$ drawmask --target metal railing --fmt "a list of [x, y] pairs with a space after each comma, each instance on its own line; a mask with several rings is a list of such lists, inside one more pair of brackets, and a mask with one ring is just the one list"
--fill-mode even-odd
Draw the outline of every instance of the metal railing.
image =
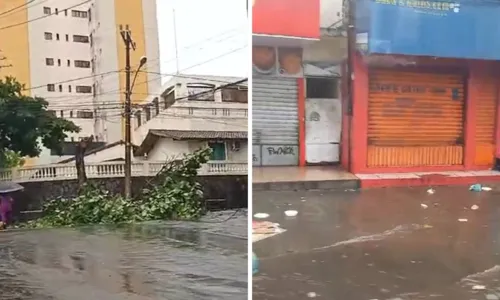
[[[53, 164], [51, 165], [45, 165], [24, 167], [12, 169], [0, 169], [0, 181], [28, 182], [41, 181], [48, 181], [69, 180], [77, 178], [77, 171], [74, 164]], [[201, 176], [214, 175], [248, 175], [248, 166], [246, 162], [211, 161], [201, 166], [197, 174]], [[87, 178], [105, 178], [124, 177], [124, 162], [118, 162], [87, 163], [85, 166]], [[154, 176], [163, 168], [164, 162], [134, 162], [132, 165], [132, 177], [147, 177]]]

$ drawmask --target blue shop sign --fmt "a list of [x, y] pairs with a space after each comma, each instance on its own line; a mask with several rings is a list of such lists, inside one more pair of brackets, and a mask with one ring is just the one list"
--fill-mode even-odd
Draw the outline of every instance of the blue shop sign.
[[357, 43], [362, 43], [368, 53], [394, 54], [459, 58], [496, 60], [500, 60], [500, 1], [440, 1], [390, 0], [358, 0], [356, 8]]

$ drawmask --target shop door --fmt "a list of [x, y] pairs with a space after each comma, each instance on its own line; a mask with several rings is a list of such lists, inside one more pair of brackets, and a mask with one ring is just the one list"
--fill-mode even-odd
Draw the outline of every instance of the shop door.
[[475, 165], [480, 166], [489, 166], [493, 167], [495, 160], [495, 139], [496, 119], [498, 92], [498, 79], [492, 77], [487, 78], [480, 78], [478, 81], [478, 89], [476, 121], [475, 142]]
[[298, 116], [298, 104], [297, 79], [293, 78], [259, 77], [254, 76], [252, 84], [252, 104], [253, 166], [289, 166], [298, 165], [299, 159]]
[[306, 121], [306, 163], [312, 164], [335, 163], [339, 161], [339, 148], [341, 128], [341, 104], [338, 92], [339, 87], [337, 78], [306, 78], [306, 103], [305, 107]]
[[444, 74], [379, 70], [370, 71], [369, 79], [368, 152], [367, 163], [368, 167], [409, 167], [462, 165], [464, 148], [464, 76], [459, 74]]

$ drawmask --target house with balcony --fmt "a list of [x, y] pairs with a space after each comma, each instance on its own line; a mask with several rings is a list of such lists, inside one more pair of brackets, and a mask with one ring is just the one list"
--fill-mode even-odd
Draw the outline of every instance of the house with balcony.
[[246, 82], [242, 83], [243, 78], [233, 77], [180, 75], [173, 78], [163, 85], [161, 93], [157, 95], [151, 95], [144, 104], [136, 108], [133, 119], [134, 128], [133, 137], [133, 144], [137, 145], [134, 151], [134, 160], [160, 161], [178, 157], [204, 147], [212, 148], [211, 162], [223, 165], [246, 165], [248, 152], [247, 134], [248, 100], [248, 90]]

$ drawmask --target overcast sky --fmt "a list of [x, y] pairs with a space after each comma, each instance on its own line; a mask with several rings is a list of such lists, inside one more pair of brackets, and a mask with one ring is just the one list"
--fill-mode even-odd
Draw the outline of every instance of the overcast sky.
[[231, 76], [247, 77], [249, 67], [248, 48], [248, 37], [249, 27], [246, 8], [246, 0], [157, 0], [161, 65], [161, 73], [176, 73], [173, 11], [175, 7], [175, 14], [177, 38], [177, 45], [179, 56], [179, 68], [181, 73], [190, 74]]

